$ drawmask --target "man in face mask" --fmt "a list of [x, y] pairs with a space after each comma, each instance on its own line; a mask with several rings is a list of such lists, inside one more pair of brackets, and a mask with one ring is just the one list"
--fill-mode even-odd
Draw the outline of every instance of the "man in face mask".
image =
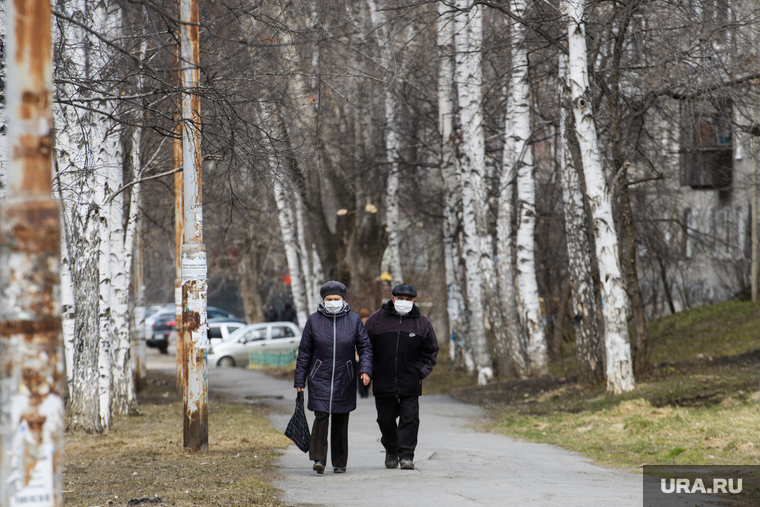
[[398, 284], [392, 291], [392, 298], [367, 319], [366, 326], [373, 352], [373, 392], [378, 416], [377, 421], [382, 435], [381, 442], [386, 450], [385, 467], [414, 470], [414, 453], [417, 443], [419, 424], [419, 397], [422, 392], [422, 380], [429, 375], [435, 365], [439, 347], [432, 324], [415, 305], [417, 293], [415, 288], [407, 284]]

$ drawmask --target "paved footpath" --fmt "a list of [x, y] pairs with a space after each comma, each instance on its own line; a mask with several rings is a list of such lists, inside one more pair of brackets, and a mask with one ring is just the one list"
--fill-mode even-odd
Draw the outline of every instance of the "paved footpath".
[[[476, 431], [475, 426], [485, 421], [482, 408], [459, 402], [447, 395], [422, 396], [420, 401], [421, 417], [420, 437], [415, 458], [416, 470], [385, 469], [379, 430], [375, 421], [374, 398], [358, 399], [358, 409], [351, 413], [349, 427], [349, 458], [347, 474], [334, 474], [329, 463], [325, 474], [320, 476], [311, 470], [312, 462], [294, 446], [288, 448], [278, 462], [282, 476], [274, 485], [283, 490], [282, 500], [287, 506], [322, 505], [334, 507], [363, 505], [374, 507], [412, 505], [416, 507], [487, 506], [585, 507], [592, 506], [638, 507], [642, 506], [642, 475], [630, 471], [609, 469], [593, 465], [590, 460], [551, 445], [521, 442], [501, 435]], [[270, 408], [270, 419], [277, 429], [284, 431], [294, 407], [295, 391], [291, 382], [274, 379], [262, 373], [238, 368], [230, 369], [209, 368], [209, 397], [259, 404]], [[313, 421], [312, 413], [307, 410], [308, 421]]]

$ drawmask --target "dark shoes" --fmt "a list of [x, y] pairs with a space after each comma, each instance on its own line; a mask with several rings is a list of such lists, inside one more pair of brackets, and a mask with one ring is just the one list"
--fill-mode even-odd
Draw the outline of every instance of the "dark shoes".
[[346, 471], [346, 467], [333, 467], [334, 474], [335, 473], [345, 473]]
[[406, 470], [414, 470], [415, 468], [413, 461], [410, 459], [401, 459], [400, 461], [400, 465], [401, 469]]
[[399, 462], [398, 457], [397, 455], [386, 452], [385, 465], [386, 468], [390, 469], [394, 469], [398, 467]]
[[325, 469], [325, 462], [323, 461], [315, 461], [313, 466], [313, 470], [317, 472], [317, 474], [323, 474]]

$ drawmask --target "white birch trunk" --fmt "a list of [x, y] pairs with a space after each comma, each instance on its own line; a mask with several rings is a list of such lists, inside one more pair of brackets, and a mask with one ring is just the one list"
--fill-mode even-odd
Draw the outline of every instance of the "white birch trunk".
[[[119, 415], [132, 415], [137, 413], [137, 403], [131, 359], [131, 352], [129, 304], [129, 283], [131, 276], [135, 231], [137, 224], [140, 183], [131, 186], [129, 214], [125, 231], [122, 226], [123, 220], [123, 193], [112, 200], [112, 207], [116, 208], [113, 213], [111, 253], [113, 281], [112, 286], [112, 315], [114, 327], [113, 370], [114, 371], [112, 409], [113, 413]], [[132, 152], [134, 168], [134, 178], [140, 179], [140, 151], [139, 147], [141, 132], [140, 127], [135, 127], [132, 138]]]
[[[101, 421], [104, 428], [111, 428], [111, 413], [112, 361], [111, 352], [112, 342], [111, 307], [110, 252], [110, 230], [108, 212], [108, 207], [105, 202], [108, 195], [108, 166], [110, 159], [100, 150], [101, 158], [96, 155], [95, 164], [95, 192], [96, 202], [100, 205], [99, 224], [99, 242], [98, 261], [99, 283], [99, 302], [98, 307], [99, 329], [98, 367], [99, 371], [99, 392]], [[96, 128], [94, 138], [98, 146], [103, 146], [98, 140], [98, 133], [103, 132]]]
[[[519, 320], [516, 287], [515, 251], [513, 244], [512, 226], [515, 171], [514, 156], [510, 143], [513, 138], [513, 127], [514, 123], [510, 115], [512, 99], [511, 94], [508, 98], [508, 105], [505, 123], [505, 147], [503, 151], [503, 165], [500, 180], [500, 187], [497, 226], [498, 255], [499, 299], [503, 310], [505, 325], [508, 329], [508, 349], [507, 353], [511, 359], [511, 365], [518, 377], [527, 378], [530, 373], [528, 360]], [[495, 349], [497, 356], [497, 362], [505, 352], [500, 345], [495, 344]]]
[[314, 299], [318, 304], [321, 300], [320, 289], [325, 281], [321, 263], [315, 243], [312, 243], [312, 252], [313, 272], [310, 291], [311, 290]]
[[[131, 358], [131, 331], [129, 291], [131, 277], [135, 235], [139, 213], [140, 183], [131, 186], [130, 193], [129, 214], [125, 231], [123, 223], [123, 192], [114, 197], [111, 202], [111, 269], [113, 278], [112, 283], [112, 319], [114, 328], [113, 367], [114, 376], [113, 383], [112, 413], [119, 415], [133, 415], [138, 413], [135, 386]], [[131, 138], [133, 178], [139, 181], [142, 171], [141, 158], [142, 110], [135, 113], [135, 125]], [[115, 191], [123, 186], [123, 172], [121, 167], [113, 168], [111, 180]], [[144, 41], [136, 57], [141, 60], [148, 43]], [[143, 76], [139, 74], [137, 87], [139, 93], [142, 89]]]
[[[90, 134], [90, 114], [56, 101], [55, 107], [56, 133], [56, 154], [59, 170], [59, 188], [65, 220], [68, 257], [74, 291], [74, 332], [66, 338], [69, 396], [67, 404], [67, 428], [74, 431], [101, 432], [103, 428], [100, 421], [98, 387], [98, 269], [99, 231], [98, 212], [94, 202], [94, 184], [90, 168], [85, 166]], [[86, 31], [77, 25], [69, 24], [63, 32], [58, 32], [58, 45], [61, 49], [60, 58], [66, 61], [66, 69], [73, 74], [62, 78], [85, 78], [87, 74], [87, 54]], [[67, 16], [87, 19], [85, 0], [77, 0], [65, 5]], [[75, 100], [79, 95], [75, 86], [63, 83], [57, 90], [62, 99]]]
[[[541, 376], [549, 374], [548, 354], [541, 313], [535, 266], [535, 226], [536, 222], [535, 201], [535, 184], [532, 151], [529, 141], [531, 136], [530, 115], [530, 89], [528, 81], [528, 61], [525, 43], [525, 28], [521, 23], [514, 23], [512, 37], [513, 59], [507, 115], [511, 131], [506, 133], [505, 154], [505, 170], [513, 172], [517, 177], [517, 208], [516, 267], [522, 326], [526, 334], [526, 349], [531, 376]], [[512, 11], [520, 17], [525, 13], [527, 7], [525, 0], [513, 0], [511, 7]]]
[[605, 332], [607, 391], [614, 394], [630, 391], [635, 387], [629, 342], [626, 313], [626, 295], [618, 257], [618, 243], [613, 218], [610, 193], [604, 174], [591, 104], [588, 76], [584, 13], [584, 3], [580, 0], [563, 0], [562, 11], [568, 15], [567, 21], [569, 56], [569, 82], [571, 89], [577, 137], [582, 157], [586, 189], [592, 213], [595, 237], [595, 247], [602, 289]]
[[[99, 304], [100, 338], [99, 364], [100, 376], [100, 411], [103, 425], [110, 429], [112, 410], [111, 404], [114, 373], [114, 358], [113, 354], [118, 342], [112, 314], [116, 302], [112, 299], [113, 291], [112, 267], [123, 260], [117, 246], [117, 262], [112, 262], [111, 257], [112, 246], [122, 241], [112, 241], [111, 236], [114, 219], [113, 212], [114, 200], [107, 202], [112, 192], [119, 188], [121, 179], [122, 157], [119, 129], [112, 119], [104, 115], [95, 114], [93, 118], [93, 145], [97, 203], [100, 208], [100, 231], [101, 235], [99, 268], [100, 272], [100, 300]], [[121, 33], [121, 11], [118, 3], [105, 2], [97, 3], [93, 11], [93, 30], [111, 40], [117, 41]], [[110, 63], [113, 52], [112, 48], [93, 36], [92, 38], [93, 50], [90, 56], [94, 78]], [[117, 103], [113, 101], [104, 101], [103, 106], [112, 115], [117, 113]], [[124, 377], [117, 373], [116, 377], [120, 382]], [[120, 208], [117, 214], [120, 219], [123, 212]], [[126, 319], [118, 319], [126, 327]], [[122, 231], [122, 224], [117, 224], [118, 230]]]
[[[484, 312], [483, 275], [480, 264], [482, 255], [481, 233], [486, 225], [480, 221], [484, 218], [482, 207], [485, 203], [485, 194], [483, 186], [483, 177], [485, 170], [485, 140], [482, 116], [482, 73], [481, 62], [482, 40], [482, 9], [473, 6], [467, 15], [461, 13], [455, 16], [456, 71], [455, 75], [459, 92], [460, 121], [463, 131], [459, 154], [462, 184], [462, 197], [467, 299], [467, 306], [470, 315], [467, 345], [471, 352], [476, 369], [490, 368], [491, 360], [484, 325]], [[457, 7], [466, 11], [470, 6], [469, 0], [457, 0]]]
[[61, 291], [62, 319], [62, 334], [64, 346], [64, 356], [65, 360], [67, 387], [70, 394], [72, 387], [71, 382], [74, 377], [74, 355], [76, 315], [75, 310], [75, 293], [71, 266], [72, 260], [69, 254], [67, 235], [65, 217], [62, 217], [61, 246], [61, 269], [60, 273]]
[[460, 219], [458, 215], [461, 208], [460, 178], [453, 135], [454, 111], [455, 107], [453, 94], [454, 72], [452, 57], [454, 34], [454, 22], [452, 16], [447, 14], [449, 7], [441, 1], [438, 5], [439, 15], [437, 41], [440, 57], [438, 87], [439, 129], [441, 137], [442, 176], [444, 185], [443, 232], [445, 278], [447, 288], [449, 328], [449, 352], [452, 362], [456, 360], [458, 348], [467, 334], [467, 325], [464, 299], [462, 293], [462, 281], [460, 265], [461, 253], [459, 242]]
[[275, 199], [278, 211], [278, 218], [281, 230], [291, 282], [291, 289], [299, 326], [303, 328], [308, 317], [305, 289], [302, 282], [297, 246], [297, 234], [290, 197], [280, 180], [283, 176], [275, 173], [274, 182]]
[[571, 287], [571, 294], [575, 325], [576, 349], [580, 383], [590, 385], [596, 384], [604, 379], [604, 360], [597, 318], [596, 298], [591, 270], [594, 269], [592, 251], [587, 234], [587, 219], [579, 171], [583, 168], [576, 168], [570, 148], [570, 143], [575, 137], [573, 115], [568, 113], [572, 105], [570, 89], [567, 85], [567, 57], [561, 52], [559, 56], [560, 108], [560, 139], [562, 146], [560, 154], [561, 178], [569, 262], [568, 271]]
[[[124, 194], [120, 193], [112, 198], [108, 206], [109, 222], [111, 293], [110, 297], [111, 307], [110, 313], [112, 328], [112, 384], [111, 413], [120, 415], [128, 413], [128, 399], [130, 387], [132, 381], [129, 364], [126, 360], [129, 356], [129, 334], [128, 309], [129, 297], [128, 293], [129, 275], [125, 265], [125, 253], [123, 216]], [[113, 163], [109, 168], [109, 189], [112, 193], [123, 185], [123, 172], [122, 167], [116, 167]]]
[[[61, 202], [61, 259], [60, 282], [62, 313], [62, 333], [66, 374], [67, 389], [70, 394], [73, 386], [70, 384], [74, 377], [74, 350], [76, 335], [75, 287], [72, 272], [73, 257], [69, 253], [69, 230], [70, 218], [67, 214], [67, 208], [73, 201], [71, 193], [72, 178], [70, 174], [63, 176], [57, 172], [57, 167], [63, 166], [62, 162], [67, 157], [61, 156], [62, 152], [57, 151], [56, 156], [60, 163], [54, 165], [54, 175], [53, 188]], [[60, 108], [54, 106], [54, 119], [56, 130], [62, 129], [64, 125], [61, 116]], [[57, 146], [71, 146], [70, 138], [65, 134], [58, 134], [57, 139]]]
[[315, 297], [315, 293], [312, 289], [313, 282], [310, 261], [310, 253], [306, 239], [305, 225], [307, 220], [303, 198], [296, 190], [293, 194], [295, 199], [297, 232], [297, 236], [299, 249], [299, 257], [301, 265], [301, 271], [303, 276], [305, 296], [307, 304], [307, 316], [316, 311], [319, 303], [319, 299]]
[[[385, 201], [386, 209], [386, 221], [388, 236], [388, 250], [392, 285], [403, 283], [403, 277], [399, 251], [400, 241], [398, 196], [399, 184], [399, 166], [398, 153], [400, 149], [399, 128], [397, 120], [397, 101], [395, 96], [389, 88], [384, 95], [385, 133], [385, 148], [388, 171]], [[385, 12], [379, 9], [376, 0], [368, 0], [373, 27], [377, 30], [381, 58], [385, 66], [394, 71], [390, 78], [394, 80], [396, 72], [396, 61], [388, 28]]]

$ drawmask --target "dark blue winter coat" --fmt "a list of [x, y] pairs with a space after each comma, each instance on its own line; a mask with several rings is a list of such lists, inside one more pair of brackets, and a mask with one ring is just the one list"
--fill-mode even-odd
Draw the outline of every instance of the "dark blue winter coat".
[[323, 303], [319, 305], [318, 310], [309, 317], [304, 327], [297, 358], [294, 387], [305, 387], [308, 376], [308, 408], [313, 411], [333, 413], [347, 413], [356, 409], [356, 396], [357, 388], [355, 350], [357, 350], [360, 358], [360, 373], [372, 374], [372, 350], [368, 336], [359, 316], [351, 311], [349, 306], [344, 302], [343, 309], [334, 315], [326, 310]]

